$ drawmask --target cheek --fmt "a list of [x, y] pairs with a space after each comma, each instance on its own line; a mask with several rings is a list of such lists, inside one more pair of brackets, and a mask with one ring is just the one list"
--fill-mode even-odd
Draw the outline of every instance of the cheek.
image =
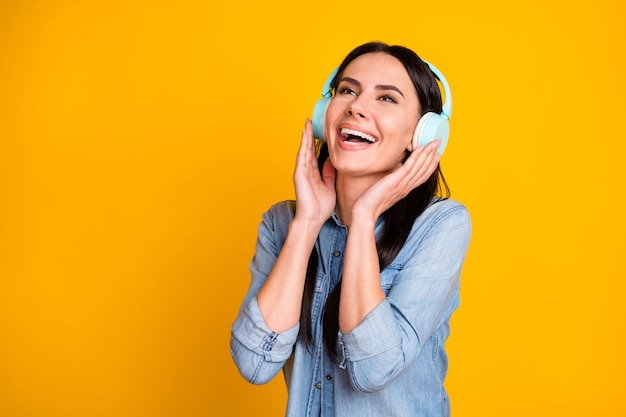
[[324, 133], [327, 140], [334, 132], [332, 131], [336, 120], [340, 116], [341, 112], [340, 106], [333, 100], [331, 100], [327, 107], [325, 115], [324, 126]]
[[403, 144], [407, 144], [411, 142], [415, 129], [417, 122], [411, 119], [407, 118], [395, 118], [393, 119], [389, 119], [384, 122], [384, 128], [386, 132], [393, 133], [393, 135], [397, 140]]
[[406, 125], [406, 134], [410, 137], [409, 142], [411, 141], [416, 128], [419, 120], [419, 116], [417, 115], [411, 115], [411, 116], [407, 118]]
[[333, 122], [337, 117], [338, 112], [339, 114], [339, 107], [337, 102], [333, 99], [331, 99], [327, 107], [325, 117], [325, 121], [326, 125], [333, 123]]

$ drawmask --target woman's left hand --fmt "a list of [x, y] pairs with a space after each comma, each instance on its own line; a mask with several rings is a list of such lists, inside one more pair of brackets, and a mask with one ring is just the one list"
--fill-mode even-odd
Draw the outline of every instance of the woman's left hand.
[[368, 218], [375, 222], [380, 215], [397, 202], [408, 195], [411, 191], [427, 181], [438, 166], [440, 156], [437, 151], [442, 140], [438, 139], [423, 147], [417, 147], [405, 161], [376, 183], [358, 198], [353, 208], [353, 218]]

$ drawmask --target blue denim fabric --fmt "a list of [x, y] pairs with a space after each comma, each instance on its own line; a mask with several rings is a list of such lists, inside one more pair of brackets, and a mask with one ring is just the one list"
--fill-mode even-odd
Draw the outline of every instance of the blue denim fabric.
[[[444, 344], [449, 334], [449, 319], [459, 304], [459, 285], [460, 273], [470, 240], [471, 224], [467, 209], [451, 199], [433, 203], [416, 221], [406, 243], [394, 261], [381, 272], [381, 285], [387, 296], [351, 333], [338, 335], [341, 363], [335, 364], [328, 357], [322, 340], [320, 318], [327, 296], [341, 275], [348, 230], [335, 215], [325, 223], [316, 242], [319, 258], [317, 282], [312, 312], [314, 347], [309, 351], [298, 338], [299, 324], [279, 335], [267, 328], [258, 307], [256, 295], [270, 272], [285, 240], [289, 223], [293, 217], [293, 202], [281, 202], [264, 214], [259, 229], [255, 255], [250, 265], [252, 279], [238, 316], [232, 326], [231, 353], [240, 373], [252, 384], [268, 383], [282, 368], [288, 390], [287, 416], [386, 417], [450, 416], [450, 406], [444, 383], [448, 365]], [[376, 233], [380, 233], [383, 220], [378, 219]]]

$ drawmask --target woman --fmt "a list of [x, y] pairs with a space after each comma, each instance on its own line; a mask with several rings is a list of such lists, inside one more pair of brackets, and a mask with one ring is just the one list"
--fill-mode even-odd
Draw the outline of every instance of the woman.
[[252, 282], [232, 330], [231, 353], [242, 375], [253, 384], [268, 383], [282, 368], [288, 389], [287, 416], [448, 416], [450, 407], [443, 383], [448, 368], [444, 344], [448, 336], [450, 316], [459, 304], [459, 276], [470, 238], [470, 221], [466, 208], [451, 199], [439, 167], [438, 141], [414, 149], [412, 139], [419, 118], [427, 112], [442, 113], [441, 93], [431, 70], [415, 53], [403, 47], [370, 42], [353, 50], [339, 67], [331, 85], [335, 93], [326, 110], [324, 125], [325, 142], [318, 161], [310, 120], [306, 122], [294, 172], [296, 201], [277, 203], [263, 216], [251, 269]]

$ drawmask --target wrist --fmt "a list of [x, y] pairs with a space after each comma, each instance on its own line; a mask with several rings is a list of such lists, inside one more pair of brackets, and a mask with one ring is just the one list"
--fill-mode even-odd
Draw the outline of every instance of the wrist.
[[317, 237], [320, 231], [324, 221], [310, 219], [306, 219], [300, 218], [296, 215], [291, 221], [289, 225], [289, 231], [297, 234], [301, 236], [312, 236]]
[[349, 227], [350, 232], [353, 232], [357, 230], [367, 231], [371, 231], [373, 233], [376, 223], [377, 219], [369, 216], [363, 216], [361, 217], [353, 215]]
[[373, 229], [379, 216], [378, 214], [369, 210], [360, 210], [355, 204], [355, 206], [351, 214], [351, 219], [350, 224], [351, 228], [357, 227], [362, 228], [369, 228]]

